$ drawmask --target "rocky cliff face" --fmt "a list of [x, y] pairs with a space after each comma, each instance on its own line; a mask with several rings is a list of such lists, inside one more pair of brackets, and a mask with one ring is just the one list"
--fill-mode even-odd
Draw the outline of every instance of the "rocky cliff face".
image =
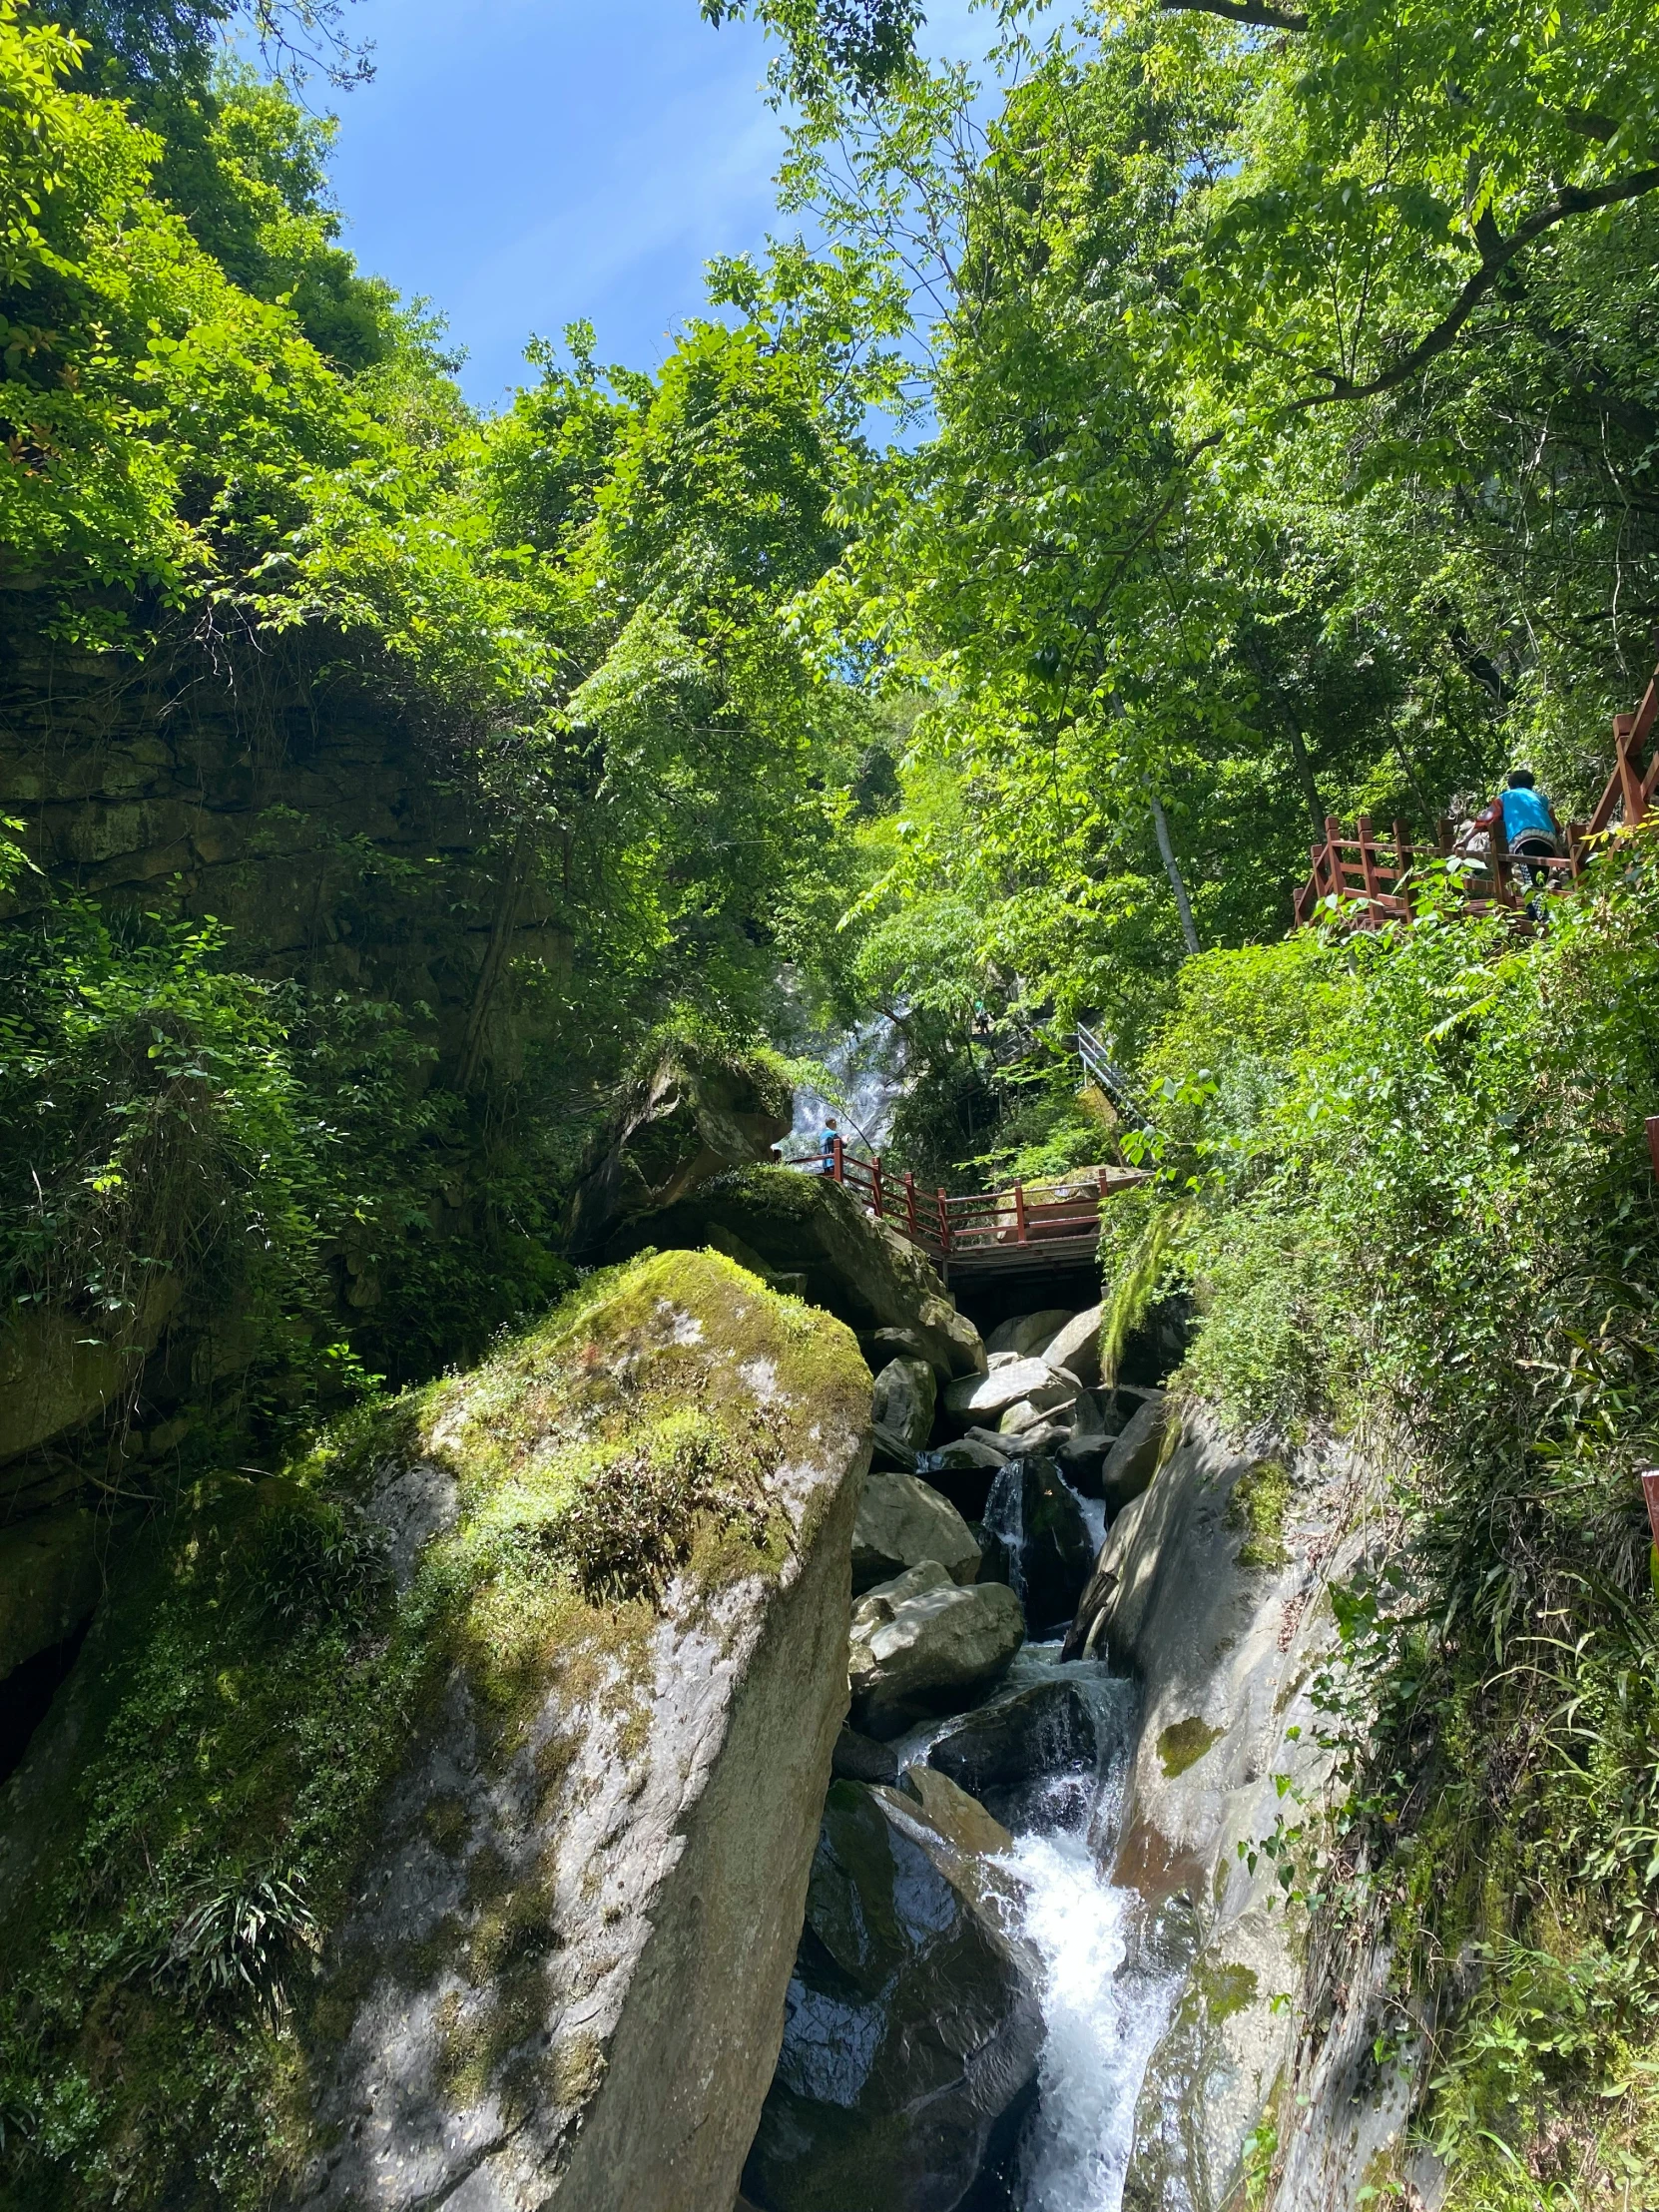
[[[152, 1574], [101, 1622], [75, 1682], [8, 1792], [0, 1890], [14, 1933], [0, 1984], [0, 2021], [36, 2023], [8, 2048], [10, 2202], [41, 2207], [111, 2205], [139, 2181], [180, 2207], [275, 2198], [297, 2206], [660, 2207], [666, 2212], [727, 2212], [776, 2059], [832, 1745], [845, 1710], [850, 1542], [868, 1439], [869, 1376], [848, 1333], [711, 1254], [662, 1254], [604, 1279], [482, 1370], [421, 1394], [281, 1484], [221, 1496], [158, 1542]], [[45, 2119], [92, 2067], [99, 2083], [74, 2133]]]
[[[1283, 2212], [1353, 2206], [1389, 2179], [1438, 2202], [1435, 2163], [1405, 2143], [1422, 2038], [1386, 1995], [1386, 1959], [1350, 1961], [1335, 2014], [1305, 2017], [1307, 1926], [1279, 1882], [1283, 1830], [1317, 1819], [1331, 1782], [1328, 1722], [1314, 1702], [1318, 1675], [1339, 1642], [1329, 1591], [1366, 1557], [1370, 1492], [1365, 1471], [1344, 1450], [1291, 1450], [1269, 1438], [1235, 1449], [1202, 1410], [1188, 1409], [1174, 1445], [1147, 1489], [1114, 1520], [1086, 1601], [1085, 1639], [1141, 1678], [1145, 1697], [1114, 1876], [1144, 1899], [1143, 1952], [1154, 1970], [1179, 1976], [1179, 1996], [1140, 2089], [1124, 2212], [1223, 2212], [1248, 2188]], [[1383, 2034], [1398, 2058], [1380, 2070], [1372, 2051]]]

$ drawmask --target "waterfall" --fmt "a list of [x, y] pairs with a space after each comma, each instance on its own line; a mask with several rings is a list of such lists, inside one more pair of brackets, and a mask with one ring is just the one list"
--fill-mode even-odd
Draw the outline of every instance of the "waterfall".
[[804, 1085], [797, 1090], [789, 1148], [794, 1152], [816, 1149], [827, 1113], [833, 1113], [844, 1124], [847, 1140], [861, 1152], [880, 1152], [887, 1140], [895, 1110], [906, 1086], [902, 1033], [884, 1016], [876, 1016], [846, 1033], [824, 1053], [823, 1060], [847, 1102], [844, 1108], [830, 1105], [820, 1093]]
[[1168, 2021], [1178, 1990], [1177, 1977], [1137, 1963], [1140, 1897], [1106, 1879], [1125, 1799], [1138, 1699], [1134, 1684], [1095, 1660], [1060, 1664], [1058, 1644], [1027, 1646], [1016, 1663], [1012, 1689], [1054, 1677], [1076, 1683], [1095, 1718], [1099, 1757], [1091, 1788], [1078, 1789], [1075, 1777], [1056, 1777], [1044, 1788], [1001, 1863], [1014, 1879], [1018, 1899], [1012, 1931], [1029, 1941], [1040, 1961], [1045, 2036], [1039, 2064], [1038, 2102], [1021, 2140], [1008, 2202], [1018, 2212], [1119, 2212], [1131, 2148], [1135, 2105], [1149, 2058]]
[[1023, 1565], [1024, 1536], [1023, 1519], [1024, 1464], [1020, 1458], [1008, 1460], [994, 1478], [983, 1513], [983, 1526], [1003, 1543], [1008, 1561], [1009, 1584], [1024, 1606], [1028, 1592]]

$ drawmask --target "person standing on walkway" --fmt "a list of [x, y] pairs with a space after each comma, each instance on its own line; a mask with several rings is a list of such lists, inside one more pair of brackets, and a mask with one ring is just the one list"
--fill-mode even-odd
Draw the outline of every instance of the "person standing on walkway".
[[833, 1176], [836, 1147], [839, 1140], [839, 1133], [835, 1116], [826, 1116], [821, 1147], [823, 1158], [822, 1175]]

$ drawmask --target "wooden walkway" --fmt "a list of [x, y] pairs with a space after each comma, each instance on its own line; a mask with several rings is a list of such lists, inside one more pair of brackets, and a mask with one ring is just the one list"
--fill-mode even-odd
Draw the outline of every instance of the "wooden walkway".
[[[1614, 717], [1614, 767], [1592, 818], [1566, 826], [1566, 852], [1553, 856], [1520, 855], [1509, 851], [1500, 818], [1487, 832], [1488, 851], [1468, 854], [1462, 901], [1471, 913], [1506, 910], [1520, 914], [1539, 891], [1561, 892], [1577, 881], [1615, 828], [1640, 825], [1659, 798], [1659, 674], [1657, 670], [1636, 712]], [[1419, 846], [1398, 822], [1385, 836], [1377, 834], [1369, 817], [1361, 817], [1351, 832], [1335, 817], [1327, 818], [1325, 842], [1311, 846], [1312, 873], [1295, 895], [1294, 916], [1297, 926], [1335, 919], [1341, 926], [1373, 930], [1414, 917], [1408, 877], [1429, 856], [1452, 857], [1454, 846], [1451, 826], [1442, 820], [1431, 845]]]
[[1098, 1253], [1101, 1205], [1114, 1193], [1150, 1180], [1148, 1171], [1101, 1167], [1029, 1187], [1017, 1180], [1000, 1190], [966, 1197], [918, 1190], [913, 1174], [887, 1174], [880, 1155], [857, 1156], [837, 1136], [831, 1152], [785, 1163], [800, 1172], [832, 1177], [865, 1209], [922, 1249], [948, 1280], [964, 1275], [986, 1276], [1062, 1268], [1091, 1262]]

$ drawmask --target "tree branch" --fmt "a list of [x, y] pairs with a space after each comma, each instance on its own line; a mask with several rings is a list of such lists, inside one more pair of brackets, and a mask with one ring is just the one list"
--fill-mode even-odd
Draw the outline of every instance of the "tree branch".
[[1484, 215], [1476, 231], [1482, 251], [1481, 264], [1465, 283], [1445, 316], [1390, 368], [1360, 384], [1327, 369], [1318, 372], [1328, 378], [1330, 389], [1292, 401], [1293, 411], [1379, 396], [1408, 380], [1451, 345], [1470, 314], [1504, 271], [1525, 248], [1564, 220], [1643, 196], [1659, 188], [1659, 165], [1592, 189], [1567, 187], [1505, 238]]
[[1267, 4], [1265, 0], [1158, 0], [1163, 12], [1203, 12], [1244, 25], [1295, 32], [1305, 31], [1310, 23], [1308, 17], [1300, 12]]

